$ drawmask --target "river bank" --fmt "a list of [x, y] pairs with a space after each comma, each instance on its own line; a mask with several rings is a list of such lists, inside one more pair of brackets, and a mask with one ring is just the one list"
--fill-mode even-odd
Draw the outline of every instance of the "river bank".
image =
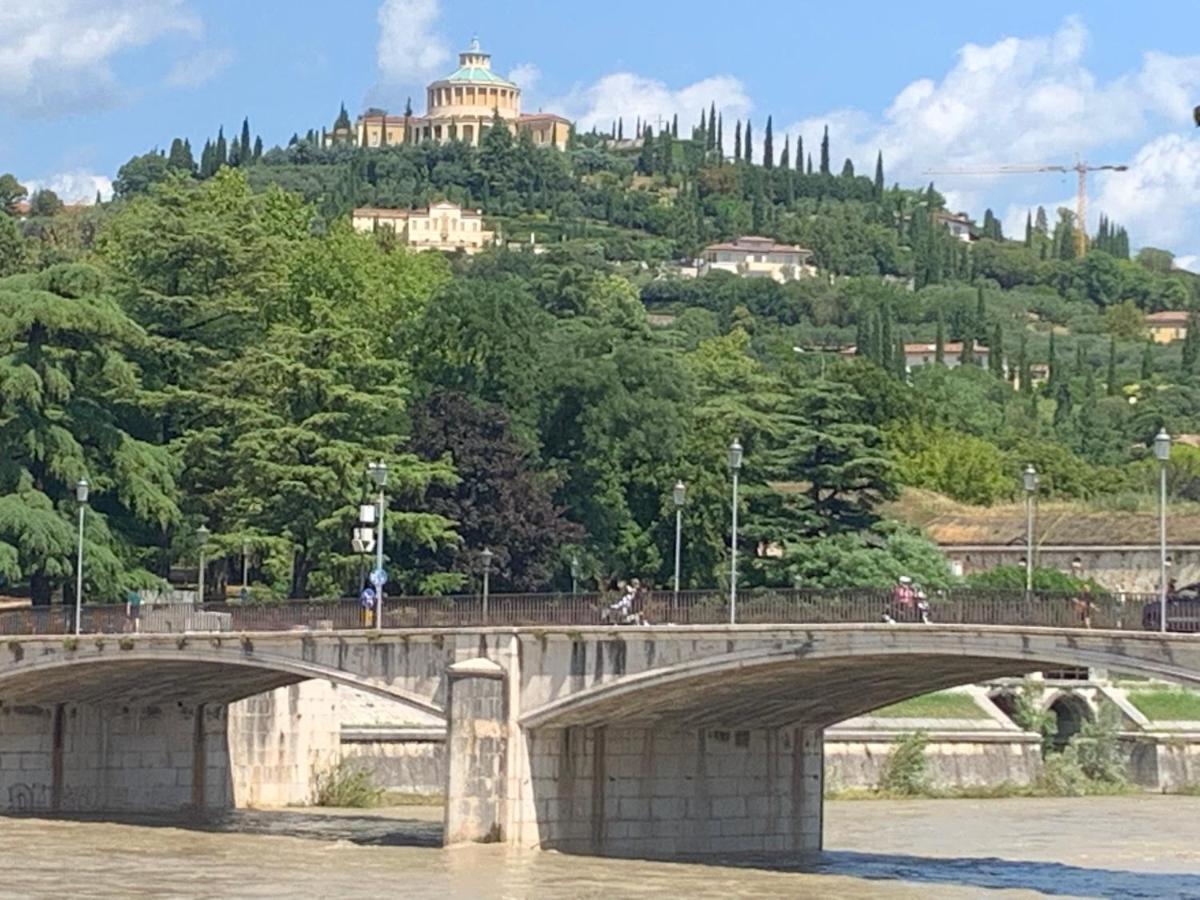
[[827, 805], [825, 853], [816, 858], [714, 858], [676, 862], [605, 859], [477, 845], [445, 850], [440, 847], [441, 808], [421, 806], [369, 810], [292, 810], [239, 812], [201, 825], [161, 820], [114, 823], [26, 818], [2, 820], [0, 896], [31, 897], [85, 893], [90, 897], [374, 897], [397, 892], [408, 898], [616, 898], [654, 896], [726, 897], [969, 897], [987, 891], [1001, 897], [1064, 896], [1188, 897], [1200, 895], [1200, 854], [1193, 833], [1200, 816], [1200, 798], [1145, 796], [1095, 798], [988, 800], [913, 800], [866, 803], [831, 802]]

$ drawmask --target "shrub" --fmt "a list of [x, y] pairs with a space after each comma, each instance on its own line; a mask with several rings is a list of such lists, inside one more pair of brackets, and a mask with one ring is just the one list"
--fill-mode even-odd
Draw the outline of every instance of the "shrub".
[[1107, 787], [1123, 787], [1128, 781], [1124, 755], [1120, 746], [1119, 735], [1121, 721], [1119, 712], [1113, 706], [1105, 704], [1101, 709], [1096, 721], [1085, 723], [1072, 741], [1076, 748], [1080, 765], [1085, 775], [1092, 781]]
[[350, 760], [343, 760], [322, 774], [318, 774], [314, 781], [314, 801], [317, 806], [334, 807], [368, 808], [378, 806], [383, 798], [384, 791], [375, 785], [369, 773], [353, 764]]
[[926, 753], [928, 738], [923, 732], [917, 732], [902, 737], [891, 753], [880, 776], [878, 786], [879, 790], [887, 793], [908, 796], [918, 795], [928, 791], [928, 782]]

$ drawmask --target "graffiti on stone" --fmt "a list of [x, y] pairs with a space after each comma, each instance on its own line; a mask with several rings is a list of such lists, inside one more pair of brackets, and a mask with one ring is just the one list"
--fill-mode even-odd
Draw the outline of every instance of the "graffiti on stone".
[[[55, 792], [52, 786], [44, 783], [17, 783], [9, 786], [7, 797], [7, 811], [20, 813], [54, 811], [55, 807], [54, 798]], [[68, 812], [93, 812], [102, 810], [106, 801], [112, 802], [111, 792], [106, 792], [99, 788], [89, 787], [63, 787], [59, 793], [59, 802], [57, 811]]]

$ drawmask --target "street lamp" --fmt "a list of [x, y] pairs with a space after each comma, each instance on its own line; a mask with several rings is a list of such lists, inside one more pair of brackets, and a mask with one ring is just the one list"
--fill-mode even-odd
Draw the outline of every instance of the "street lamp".
[[82, 478], [76, 483], [75, 491], [78, 508], [78, 531], [74, 633], [78, 636], [81, 632], [82, 594], [83, 590], [84, 534], [84, 526], [85, 510], [88, 502], [90, 486], [86, 478]]
[[730, 563], [731, 567], [730, 578], [730, 624], [736, 624], [737, 547], [738, 509], [738, 478], [743, 459], [743, 449], [739, 440], [735, 439], [728, 449], [728, 463], [732, 478], [732, 506], [731, 515], [732, 523], [730, 545], [731, 556]]
[[1160, 564], [1160, 631], [1167, 632], [1167, 559], [1166, 514], [1167, 476], [1167, 464], [1169, 460], [1172, 440], [1165, 428], [1161, 428], [1154, 440], [1154, 453], [1160, 464], [1160, 506], [1159, 510]]
[[682, 510], [686, 497], [686, 486], [682, 480], [677, 480], [672, 492], [672, 497], [676, 511], [675, 534], [674, 579], [674, 593], [677, 599], [680, 589], [681, 567]]
[[1038, 487], [1039, 481], [1037, 472], [1033, 464], [1028, 464], [1023, 473], [1023, 486], [1026, 497], [1027, 550], [1025, 559], [1026, 573], [1026, 594], [1032, 593], [1034, 568], [1034, 500]]
[[483, 620], [486, 624], [489, 616], [488, 606], [489, 602], [490, 571], [491, 565], [494, 555], [490, 549], [486, 548], [481, 552], [481, 558], [483, 566], [482, 608]]
[[197, 529], [196, 533], [199, 543], [198, 593], [197, 600], [199, 605], [203, 605], [205, 597], [205, 584], [206, 550], [207, 543], [211, 534], [210, 530], [202, 524]]
[[384, 517], [386, 505], [385, 491], [388, 477], [388, 466], [383, 461], [368, 464], [368, 473], [378, 488], [378, 515], [376, 541], [376, 567], [370, 580], [375, 587], [375, 625], [377, 630], [382, 629], [383, 594], [386, 577], [384, 570]]

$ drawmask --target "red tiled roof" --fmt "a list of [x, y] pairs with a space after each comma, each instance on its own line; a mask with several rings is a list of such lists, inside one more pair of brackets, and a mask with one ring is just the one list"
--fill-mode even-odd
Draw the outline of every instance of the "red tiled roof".
[[549, 120], [561, 122], [566, 124], [570, 124], [570, 120], [560, 115], [549, 113], [533, 113], [531, 114], [520, 114], [518, 121], [526, 121]]
[[1161, 324], [1165, 325], [1174, 324], [1186, 324], [1190, 318], [1190, 313], [1186, 311], [1162, 311], [1146, 316], [1146, 321], [1151, 324]]
[[705, 251], [727, 250], [732, 251], [763, 252], [795, 252], [811, 254], [811, 250], [795, 245], [778, 244], [773, 239], [759, 236], [744, 236], [736, 239], [732, 242], [725, 242], [713, 244], [705, 247]]

